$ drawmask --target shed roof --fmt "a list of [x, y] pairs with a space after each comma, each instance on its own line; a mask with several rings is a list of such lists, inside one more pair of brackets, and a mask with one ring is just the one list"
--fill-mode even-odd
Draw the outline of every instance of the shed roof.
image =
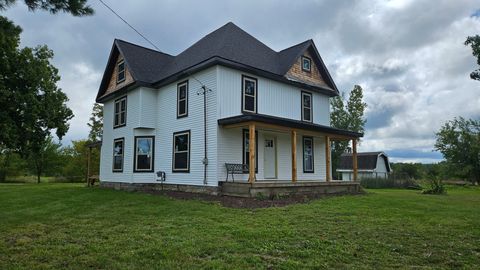
[[[387, 155], [383, 152], [362, 152], [357, 154], [357, 166], [358, 170], [372, 170], [376, 169], [377, 165], [377, 159], [380, 158], [384, 159], [385, 164], [388, 172], [392, 171], [391, 170]], [[340, 163], [337, 170], [353, 170], [353, 153], [343, 153], [340, 158]]]

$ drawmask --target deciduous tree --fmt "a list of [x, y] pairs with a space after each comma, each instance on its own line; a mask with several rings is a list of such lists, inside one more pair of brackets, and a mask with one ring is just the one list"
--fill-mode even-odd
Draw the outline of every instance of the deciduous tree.
[[436, 138], [435, 149], [441, 152], [448, 163], [453, 164], [452, 168], [455, 168], [457, 175], [471, 180], [472, 182], [479, 183], [480, 181], [480, 120], [466, 119], [459, 117], [444, 124], [436, 134]]
[[[363, 100], [363, 90], [360, 85], [355, 85], [349, 96], [347, 102], [344, 95], [338, 96], [331, 99], [331, 112], [330, 119], [332, 127], [363, 133], [366, 120], [364, 117], [364, 113], [367, 105]], [[332, 172], [336, 172], [340, 159], [341, 154], [347, 150], [349, 143], [348, 141], [334, 141], [332, 144]]]
[[[27, 6], [30, 11], [43, 10], [47, 11], [53, 14], [60, 12], [64, 12], [72, 14], [74, 16], [79, 16], [92, 15], [95, 11], [87, 4], [87, 0], [24, 0], [24, 2]], [[18, 2], [17, 0], [0, 0], [0, 10], [5, 10], [10, 7], [14, 4]]]
[[[472, 50], [472, 54], [477, 58], [477, 65], [479, 65], [480, 67], [480, 38], [479, 34], [474, 36], [470, 36], [466, 38], [465, 45], [467, 46], [471, 46]], [[471, 79], [480, 81], [480, 68], [478, 69], [473, 71], [470, 75]]]
[[89, 136], [88, 136], [90, 141], [94, 142], [95, 141], [101, 141], [102, 139], [103, 127], [103, 107], [102, 105], [98, 103], [94, 103], [92, 110], [92, 113], [88, 123], [87, 124], [90, 128]]

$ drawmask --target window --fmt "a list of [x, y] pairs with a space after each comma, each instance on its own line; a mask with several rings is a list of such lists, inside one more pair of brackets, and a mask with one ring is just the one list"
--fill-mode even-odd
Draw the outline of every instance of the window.
[[311, 137], [303, 137], [303, 169], [304, 173], [313, 173], [314, 171], [314, 156], [313, 151], [314, 147], [313, 142], [313, 138]]
[[302, 101], [302, 121], [312, 122], [312, 94], [307, 92], [303, 92], [301, 93]]
[[122, 82], [125, 81], [126, 76], [125, 73], [125, 64], [124, 60], [120, 60], [117, 65], [117, 84]]
[[113, 152], [113, 172], [121, 172], [123, 171], [123, 167], [124, 147], [124, 138], [114, 139]]
[[125, 126], [126, 122], [126, 106], [127, 98], [125, 97], [123, 97], [116, 100], [115, 99], [114, 108], [114, 128], [118, 127]]
[[189, 172], [190, 156], [190, 130], [184, 131], [174, 133], [173, 138], [173, 146], [174, 144], [173, 153], [173, 172]]
[[177, 85], [177, 118], [186, 117], [188, 114], [188, 81], [185, 81], [178, 84]]
[[303, 55], [301, 59], [302, 65], [302, 70], [307, 72], [311, 72], [311, 59], [308, 57], [304, 56]]
[[[249, 154], [250, 154], [249, 147], [249, 130], [245, 130], [247, 129], [243, 130], [243, 152], [242, 163], [244, 164], [248, 164], [250, 167], [250, 163]], [[258, 133], [256, 130], [255, 143], [255, 151], [257, 154], [255, 160], [255, 171], [257, 174], [258, 170]], [[248, 171], [245, 171], [245, 173], [248, 173]]]
[[135, 147], [134, 168], [134, 172], [153, 172], [154, 168], [153, 169], [154, 155], [154, 136], [135, 136]]
[[256, 99], [257, 95], [257, 79], [245, 76], [242, 76], [242, 111], [247, 112], [256, 113], [257, 111], [257, 103]]

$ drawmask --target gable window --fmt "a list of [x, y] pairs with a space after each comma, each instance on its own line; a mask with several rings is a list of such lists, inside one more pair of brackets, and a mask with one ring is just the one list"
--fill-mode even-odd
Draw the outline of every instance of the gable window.
[[303, 169], [304, 173], [313, 173], [314, 171], [314, 156], [313, 151], [314, 147], [313, 142], [313, 137], [308, 137], [304, 136], [303, 139]]
[[312, 94], [307, 92], [303, 92], [301, 93], [302, 103], [302, 121], [311, 122], [312, 122]]
[[[242, 164], [247, 164], [249, 168], [250, 167], [250, 163], [249, 154], [250, 154], [249, 147], [249, 130], [244, 129], [246, 130], [243, 130], [243, 145]], [[255, 141], [255, 145], [257, 156], [255, 159], [255, 171], [257, 174], [258, 170], [258, 132], [256, 131]], [[246, 170], [245, 173], [248, 173], [248, 170]]]
[[116, 100], [115, 99], [114, 108], [114, 128], [124, 126], [126, 125], [126, 112], [127, 108], [126, 107], [127, 97], [123, 97]]
[[124, 149], [124, 138], [114, 139], [113, 152], [113, 172], [122, 172], [123, 170]]
[[135, 148], [134, 165], [134, 172], [153, 172], [154, 152], [154, 136], [135, 136], [135, 145], [134, 150]]
[[256, 113], [257, 111], [257, 79], [250, 77], [246, 76], [242, 76], [242, 111], [245, 112]]
[[117, 65], [117, 84], [122, 82], [125, 81], [126, 76], [125, 71], [125, 64], [124, 60], [120, 60]]
[[178, 84], [177, 85], [177, 118], [186, 117], [188, 114], [188, 81], [185, 81]]
[[303, 55], [301, 59], [302, 65], [302, 70], [307, 72], [311, 72], [311, 59], [308, 57], [304, 56]]
[[173, 138], [173, 165], [172, 172], [189, 172], [190, 156], [190, 130], [184, 131], [174, 133]]

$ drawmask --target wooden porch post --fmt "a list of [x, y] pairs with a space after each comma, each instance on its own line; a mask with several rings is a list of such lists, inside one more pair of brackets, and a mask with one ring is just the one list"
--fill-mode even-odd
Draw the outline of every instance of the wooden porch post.
[[352, 157], [353, 159], [353, 180], [356, 181], [358, 180], [358, 172], [357, 155], [357, 141], [354, 137], [354, 139], [352, 139], [352, 143], [353, 153]]
[[256, 161], [255, 163], [256, 155], [255, 151], [256, 149], [256, 144], [255, 146], [256, 139], [255, 128], [255, 124], [251, 123], [253, 124], [249, 124], [249, 174], [249, 183], [253, 183], [254, 182], [256, 177], [255, 174], [255, 169]]
[[296, 157], [297, 151], [297, 134], [296, 130], [292, 130], [291, 133], [291, 142], [292, 160], [292, 182], [296, 182], [297, 180], [297, 155]]
[[325, 150], [326, 168], [326, 180], [328, 183], [331, 179], [330, 165], [331, 163], [330, 159], [331, 155], [330, 154], [331, 150], [330, 143], [330, 138], [327, 134], [327, 136], [325, 136]]

